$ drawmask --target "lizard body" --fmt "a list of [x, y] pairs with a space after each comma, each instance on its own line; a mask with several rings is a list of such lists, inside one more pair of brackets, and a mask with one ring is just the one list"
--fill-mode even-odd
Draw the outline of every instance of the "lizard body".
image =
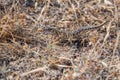
[[[94, 26], [95, 25], [89, 26], [85, 26], [81, 27], [76, 30], [72, 31], [74, 32], [71, 31], [69, 31], [73, 33], [71, 34], [76, 34], [82, 31], [94, 29], [98, 28], [102, 26], [106, 23], [108, 22], [106, 21], [102, 23], [102, 24]], [[43, 26], [43, 29], [46, 30], [51, 30], [62, 33], [66, 33], [68, 31], [64, 30], [60, 30], [55, 27], [45, 26]]]
[[[62, 34], [60, 35], [59, 36], [57, 39], [57, 43], [59, 40], [60, 42], [68, 40], [67, 41], [71, 43], [73, 42], [71, 42], [74, 36], [75, 37], [79, 32], [89, 30], [98, 28], [102, 26], [108, 22], [106, 21], [104, 22], [99, 25], [93, 26], [95, 25], [91, 26], [85, 26], [81, 27], [76, 30], [72, 31], [61, 30], [56, 28], [57, 27], [44, 26], [43, 29], [46, 30], [52, 30], [54, 32]], [[62, 39], [63, 39], [63, 40], [62, 41]], [[56, 40], [55, 39], [55, 41], [56, 41]]]

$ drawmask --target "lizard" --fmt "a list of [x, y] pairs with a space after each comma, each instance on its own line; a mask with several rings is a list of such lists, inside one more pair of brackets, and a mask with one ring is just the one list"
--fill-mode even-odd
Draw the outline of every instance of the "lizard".
[[[72, 34], [76, 34], [82, 31], [94, 29], [98, 28], [102, 26], [108, 22], [109, 21], [105, 21], [99, 25], [94, 26], [96, 25], [87, 26], [83, 26], [79, 28], [76, 30], [72, 31]], [[43, 25], [45, 26], [42, 25], [43, 30], [52, 30], [56, 32], [65, 33], [66, 33], [66, 30], [59, 30], [55, 27], [47, 26]], [[71, 31], [70, 30], [70, 32], [71, 32]]]
[[[64, 37], [62, 36], [66, 36], [67, 38], [67, 42], [68, 40], [71, 44], [71, 38], [70, 40], [71, 36], [72, 36], [72, 37], [76, 35], [82, 31], [91, 30], [98, 28], [99, 28], [108, 22], [109, 21], [105, 21], [99, 25], [95, 25], [87, 26], [83, 26], [73, 31], [69, 31], [57, 29], [56, 27], [46, 26], [42, 26], [43, 30], [51, 30], [56, 32], [57, 33], [62, 33], [63, 35], [56, 40], [56, 41], [62, 38]], [[65, 39], [66, 41], [66, 38]]]

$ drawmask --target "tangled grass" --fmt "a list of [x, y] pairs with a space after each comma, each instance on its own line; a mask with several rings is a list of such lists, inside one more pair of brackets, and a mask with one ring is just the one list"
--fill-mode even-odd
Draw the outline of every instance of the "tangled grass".
[[[119, 21], [120, 15], [120, 0], [114, 0], [86, 0], [1, 0], [0, 3], [0, 79], [3, 80], [39, 80], [37, 79], [44, 80], [120, 80], [120, 27], [120, 19]], [[106, 21], [108, 22], [98, 28], [91, 30], [81, 31], [74, 35], [70, 34], [81, 27], [88, 26], [97, 25], [101, 24]], [[64, 31], [65, 33], [59, 32]]]

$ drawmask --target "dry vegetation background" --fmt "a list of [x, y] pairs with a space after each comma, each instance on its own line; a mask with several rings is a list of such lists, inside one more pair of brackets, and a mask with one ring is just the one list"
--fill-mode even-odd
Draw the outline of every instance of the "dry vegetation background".
[[[0, 80], [120, 80], [120, 19], [119, 21], [120, 15], [120, 0], [0, 0]], [[99, 25], [106, 21], [106, 23], [98, 28], [90, 30], [81, 31], [74, 35], [70, 34], [81, 27], [88, 27], [92, 25]], [[65, 32], [59, 32], [63, 30]]]

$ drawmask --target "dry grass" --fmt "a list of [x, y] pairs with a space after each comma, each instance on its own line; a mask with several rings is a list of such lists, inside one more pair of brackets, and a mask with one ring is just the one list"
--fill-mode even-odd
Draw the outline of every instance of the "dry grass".
[[[61, 80], [120, 80], [120, 23], [120, 19], [119, 21], [120, 15], [120, 0], [80, 0], [1, 0], [0, 3], [0, 79], [3, 80]], [[91, 30], [79, 31], [77, 34], [73, 35], [74, 31], [79, 30], [79, 28], [89, 26], [101, 24], [106, 21], [108, 22], [101, 27]]]

